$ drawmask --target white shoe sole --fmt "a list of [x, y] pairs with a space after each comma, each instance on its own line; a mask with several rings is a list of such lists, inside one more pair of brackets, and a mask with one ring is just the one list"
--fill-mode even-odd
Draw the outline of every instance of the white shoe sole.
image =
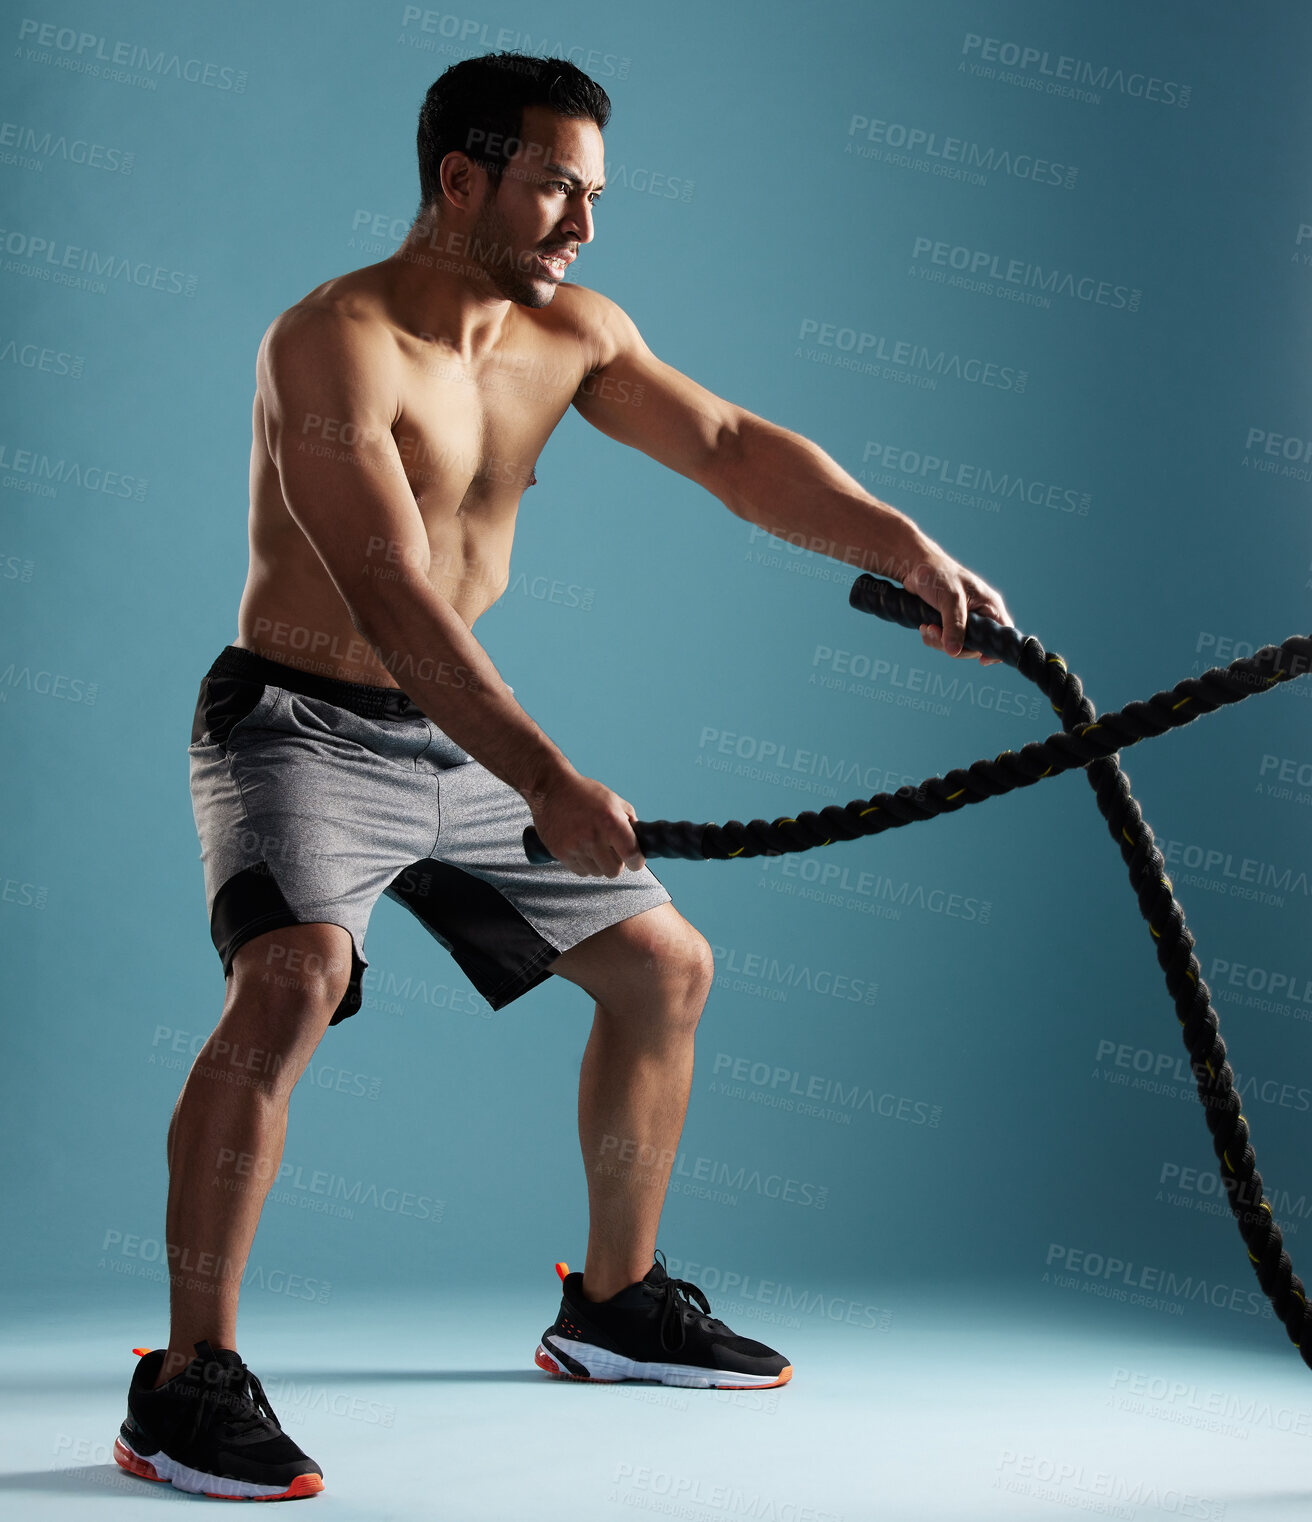
[[228, 1499], [268, 1500], [312, 1495], [324, 1489], [321, 1476], [313, 1474], [298, 1476], [289, 1486], [263, 1485], [209, 1474], [188, 1467], [170, 1458], [161, 1451], [147, 1457], [137, 1454], [120, 1435], [114, 1444], [114, 1458], [123, 1469], [142, 1478], [168, 1483], [186, 1492]]
[[[792, 1368], [789, 1364], [777, 1375], [757, 1375], [672, 1363], [635, 1361], [591, 1344], [553, 1336], [550, 1348], [540, 1342], [534, 1356], [535, 1363], [547, 1373], [572, 1378], [611, 1382], [627, 1380], [646, 1380], [686, 1388], [739, 1389], [770, 1387], [786, 1383], [792, 1376]], [[575, 1374], [552, 1353], [554, 1348], [587, 1370], [586, 1375]]]

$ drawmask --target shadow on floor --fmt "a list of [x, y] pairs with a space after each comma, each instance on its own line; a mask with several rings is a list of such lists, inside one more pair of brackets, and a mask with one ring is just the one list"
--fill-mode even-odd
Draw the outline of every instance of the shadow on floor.
[[[138, 1497], [144, 1501], [157, 1500], [174, 1501], [185, 1494], [168, 1484], [147, 1481], [128, 1474], [113, 1462], [106, 1464], [94, 1464], [0, 1474], [0, 1494], [7, 1492], [71, 1496], [90, 1499], [96, 1491]], [[201, 1501], [209, 1498], [195, 1497]]]

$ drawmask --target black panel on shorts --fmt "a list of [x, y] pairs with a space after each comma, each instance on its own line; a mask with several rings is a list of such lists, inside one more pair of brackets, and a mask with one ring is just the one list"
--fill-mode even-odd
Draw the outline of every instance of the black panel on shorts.
[[264, 694], [265, 683], [226, 676], [207, 675], [201, 682], [191, 733], [191, 743], [196, 744], [204, 742], [224, 744], [235, 725], [255, 709]]
[[[272, 930], [303, 923], [292, 911], [266, 864], [262, 861], [230, 877], [216, 893], [211, 920], [211, 937], [222, 961], [225, 978], [231, 975], [232, 959], [241, 947], [256, 936]], [[330, 1022], [336, 1024], [359, 1011], [362, 1003], [362, 978], [365, 966], [358, 956], [352, 937], [351, 947], [352, 967], [348, 986]]]
[[420, 858], [401, 871], [383, 893], [410, 910], [450, 954], [495, 1011], [546, 979], [551, 972], [544, 964], [560, 954], [504, 895], [484, 880], [456, 866], [429, 858]]

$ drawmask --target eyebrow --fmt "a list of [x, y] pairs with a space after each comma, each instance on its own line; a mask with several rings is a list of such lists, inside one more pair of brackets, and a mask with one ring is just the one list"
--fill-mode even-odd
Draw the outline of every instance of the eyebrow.
[[[555, 171], [576, 185], [580, 185], [583, 183], [577, 172], [568, 166], [555, 162], [544, 165], [544, 171]], [[605, 180], [589, 188], [600, 193], [604, 188]]]

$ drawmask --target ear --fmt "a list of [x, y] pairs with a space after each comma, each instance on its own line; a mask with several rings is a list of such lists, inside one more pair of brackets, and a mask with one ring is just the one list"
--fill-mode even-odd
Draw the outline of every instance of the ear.
[[445, 155], [439, 168], [439, 181], [443, 192], [454, 208], [464, 211], [472, 210], [480, 201], [489, 179], [486, 171], [460, 150], [452, 150]]

